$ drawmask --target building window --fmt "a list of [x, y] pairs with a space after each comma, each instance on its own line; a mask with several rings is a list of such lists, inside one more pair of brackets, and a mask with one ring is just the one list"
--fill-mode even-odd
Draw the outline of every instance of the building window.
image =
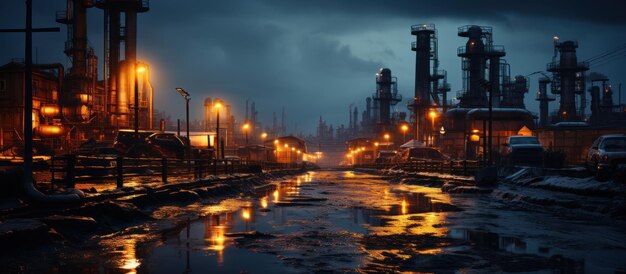
[[0, 92], [2, 92], [6, 91], [6, 80], [4, 79], [0, 79]]

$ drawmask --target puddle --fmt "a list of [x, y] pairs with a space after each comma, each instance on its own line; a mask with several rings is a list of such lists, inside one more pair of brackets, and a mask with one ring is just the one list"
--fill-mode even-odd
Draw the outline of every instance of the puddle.
[[[619, 258], [626, 253], [623, 243], [626, 236], [622, 230], [600, 226], [590, 227], [585, 223], [570, 223], [535, 212], [509, 211], [495, 206], [488, 201], [488, 196], [454, 196], [435, 188], [416, 185], [391, 184], [375, 176], [346, 171], [320, 171], [307, 174], [288, 181], [277, 182], [275, 188], [267, 188], [253, 197], [234, 198], [210, 205], [198, 203], [182, 208], [174, 206], [164, 206], [152, 213], [157, 217], [170, 218], [182, 212], [192, 212], [201, 217], [182, 228], [152, 241], [141, 235], [131, 234], [100, 241], [99, 246], [82, 256], [74, 250], [61, 272], [69, 269], [73, 272], [93, 272], [206, 273], [211, 272], [228, 273], [393, 272], [403, 271], [444, 272], [533, 272], [581, 273], [612, 272], [624, 270], [624, 264]], [[590, 237], [580, 236], [581, 230]], [[589, 243], [598, 238], [598, 243]]]

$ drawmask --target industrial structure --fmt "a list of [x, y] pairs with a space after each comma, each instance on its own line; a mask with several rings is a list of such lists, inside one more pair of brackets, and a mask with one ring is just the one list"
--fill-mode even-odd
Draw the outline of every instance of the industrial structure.
[[[547, 67], [547, 71], [552, 73], [552, 93], [558, 95], [560, 99], [559, 106], [558, 115], [554, 115], [552, 121], [555, 122], [582, 122], [585, 116], [586, 101], [585, 88], [585, 76], [584, 72], [590, 68], [588, 62], [578, 62], [576, 51], [578, 44], [576, 41], [567, 41], [559, 42], [558, 37], [554, 37], [554, 53], [552, 62], [548, 63]], [[576, 97], [579, 96], [579, 106], [576, 105]]]
[[[34, 64], [35, 74], [34, 89], [39, 95], [34, 97], [33, 120], [37, 121], [34, 136], [43, 142], [53, 144], [55, 148], [69, 151], [87, 139], [103, 140], [112, 138], [119, 128], [132, 128], [137, 124], [142, 129], [154, 129], [153, 91], [149, 79], [149, 65], [137, 61], [137, 13], [149, 11], [147, 0], [67, 0], [66, 10], [56, 12], [56, 21], [67, 26], [67, 40], [65, 44], [64, 51], [71, 63], [68, 70], [61, 64]], [[19, 143], [22, 135], [20, 124], [23, 104], [15, 104], [23, 93], [23, 85], [13, 81], [5, 81], [5, 89], [10, 89], [15, 97], [2, 97], [0, 104], [6, 106], [1, 109], [3, 127], [1, 136], [4, 151], [6, 147]], [[104, 10], [104, 45], [103, 80], [98, 80], [98, 60], [93, 48], [88, 46], [87, 23], [87, 10], [95, 6]], [[4, 79], [10, 75], [15, 78], [24, 73], [23, 64], [19, 61], [14, 61], [0, 68], [0, 75]], [[121, 50], [122, 42], [124, 47], [122, 60]], [[123, 13], [124, 25], [120, 24]]]

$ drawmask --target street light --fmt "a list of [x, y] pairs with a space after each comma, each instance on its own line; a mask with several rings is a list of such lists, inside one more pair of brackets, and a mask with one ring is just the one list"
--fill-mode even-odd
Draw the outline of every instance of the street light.
[[178, 86], [176, 89], [186, 101], [186, 126], [187, 144], [186, 143], [187, 149], [187, 157], [188, 161], [190, 161], [191, 155], [191, 146], [190, 142], [191, 142], [190, 136], [189, 119], [189, 108], [190, 94]]
[[264, 143], [268, 135], [266, 132], [264, 132], [261, 134], [262, 142]]
[[243, 125], [243, 129], [245, 133], [245, 144], [248, 145], [248, 132], [250, 125], [247, 123], [246, 123]]
[[216, 110], [216, 136], [215, 145], [216, 155], [216, 159], [219, 159], [219, 156], [224, 156], [219, 154], [219, 142], [220, 140], [219, 135], [220, 137], [219, 131], [220, 127], [219, 123], [220, 119], [220, 110], [222, 106], [221, 102], [217, 101], [214, 105], [214, 107]]
[[406, 132], [408, 131], [409, 127], [405, 124], [404, 123], [401, 127], [401, 129], [403, 133], [403, 142], [406, 142]]
[[436, 111], [433, 109], [429, 111], [429, 116], [431, 119], [431, 124], [434, 129], [435, 120], [438, 115]]
[[384, 133], [384, 138], [387, 144], [387, 149], [389, 149], [389, 143], [390, 135], [386, 133], [385, 135]]

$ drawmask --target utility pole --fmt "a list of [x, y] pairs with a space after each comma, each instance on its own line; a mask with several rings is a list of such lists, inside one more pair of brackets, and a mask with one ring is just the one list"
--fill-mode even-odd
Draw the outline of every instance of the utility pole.
[[24, 75], [25, 73], [24, 93], [23, 102], [24, 100], [23, 121], [24, 153], [23, 158], [23, 187], [32, 187], [32, 155], [33, 144], [32, 140], [33, 136], [32, 129], [32, 74], [32, 32], [59, 32], [60, 28], [56, 27], [46, 28], [37, 28], [33, 29], [32, 24], [32, 0], [26, 0], [26, 16], [25, 29], [0, 29], [0, 32], [25, 32], [25, 66]]

